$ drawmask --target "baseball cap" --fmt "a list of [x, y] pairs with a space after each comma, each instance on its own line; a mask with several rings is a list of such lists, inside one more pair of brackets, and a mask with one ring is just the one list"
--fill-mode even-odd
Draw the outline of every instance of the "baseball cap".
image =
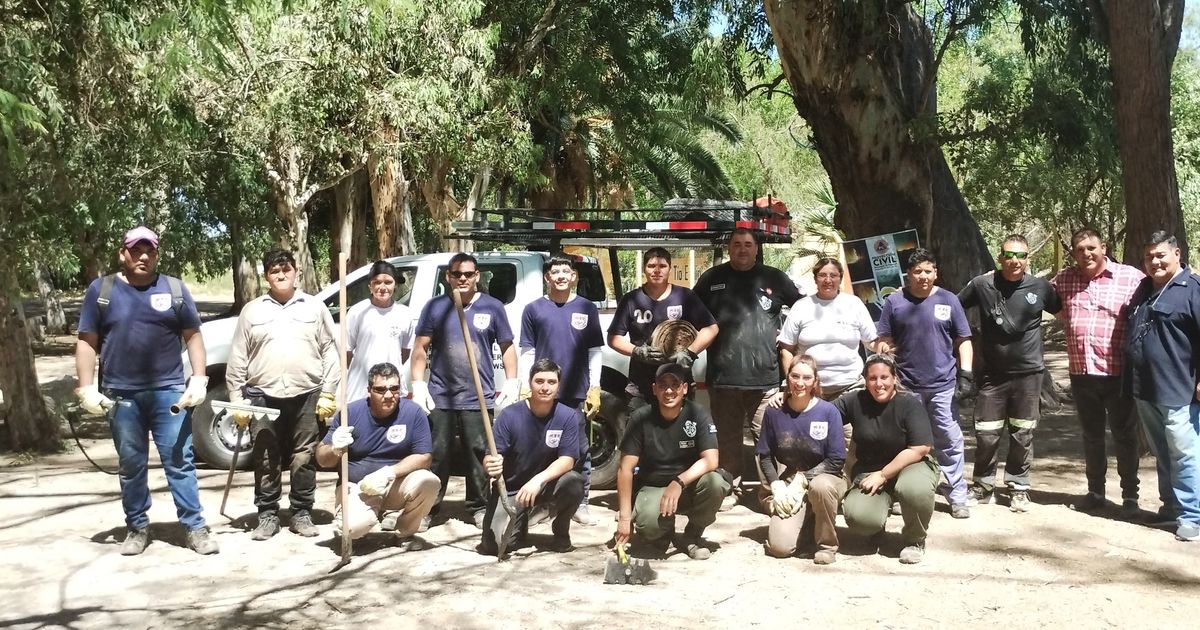
[[140, 241], [148, 241], [153, 247], [157, 249], [159, 245], [159, 239], [157, 234], [148, 228], [143, 226], [138, 226], [126, 232], [123, 242], [125, 248], [129, 248], [134, 246]]
[[688, 384], [691, 380], [691, 374], [690, 370], [684, 368], [676, 363], [672, 362], [661, 365], [657, 369], [655, 375], [655, 381], [668, 374], [673, 375], [681, 381]]

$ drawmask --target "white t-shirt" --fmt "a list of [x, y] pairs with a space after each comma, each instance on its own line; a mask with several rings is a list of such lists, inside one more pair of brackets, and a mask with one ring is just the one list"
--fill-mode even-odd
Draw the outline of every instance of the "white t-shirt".
[[859, 354], [859, 343], [873, 341], [877, 336], [876, 328], [865, 305], [855, 296], [839, 293], [833, 300], [824, 300], [811, 296], [803, 298], [793, 305], [777, 339], [781, 344], [797, 346], [796, 355], [808, 354], [816, 360], [819, 374], [823, 385], [843, 387], [853, 384], [862, 375], [863, 361]]
[[402, 304], [396, 303], [386, 309], [374, 306], [368, 297], [350, 308], [347, 315], [348, 350], [354, 354], [348, 369], [347, 402], [367, 397], [367, 372], [374, 365], [384, 362], [392, 363], [400, 370], [402, 395], [407, 395], [408, 375], [408, 366], [402, 359], [402, 350], [411, 350], [414, 342], [415, 321], [412, 310]]

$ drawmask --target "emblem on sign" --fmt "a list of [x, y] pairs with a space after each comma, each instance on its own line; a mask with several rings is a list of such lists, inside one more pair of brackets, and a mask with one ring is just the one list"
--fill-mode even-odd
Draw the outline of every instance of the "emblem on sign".
[[934, 306], [934, 315], [937, 320], [942, 321], [948, 321], [951, 316], [951, 309], [950, 305], [942, 304], [938, 304]]
[[676, 305], [672, 306], [667, 306], [667, 318], [672, 320], [681, 318], [682, 314], [682, 305]]
[[486, 313], [482, 313], [473, 315], [473, 325], [476, 329], [481, 330], [485, 329], [490, 325], [491, 315]]
[[583, 331], [586, 328], [588, 320], [588, 315], [584, 313], [573, 313], [571, 319], [571, 325], [574, 329]]
[[562, 430], [548, 430], [545, 435], [545, 443], [547, 447], [554, 448], [560, 444], [561, 438]]
[[684, 430], [685, 434], [689, 437], [695, 437], [697, 429], [697, 426], [695, 422], [691, 420], [687, 420], [684, 425]]
[[810, 425], [809, 432], [810, 437], [816, 440], [822, 440], [826, 438], [828, 434], [828, 422], [821, 421], [823, 422], [814, 422]]
[[386, 437], [389, 442], [394, 444], [398, 444], [404, 441], [407, 433], [407, 425], [393, 425], [387, 429]]
[[151, 307], [158, 311], [165, 311], [170, 309], [172, 301], [171, 295], [167, 294], [154, 294], [150, 296]]

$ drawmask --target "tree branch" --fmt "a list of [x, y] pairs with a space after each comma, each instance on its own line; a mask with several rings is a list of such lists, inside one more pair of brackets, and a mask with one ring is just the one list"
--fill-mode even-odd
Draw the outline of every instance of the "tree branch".
[[368, 152], [363, 152], [359, 156], [353, 163], [343, 169], [343, 172], [332, 178], [323, 182], [319, 182], [312, 185], [307, 188], [297, 197], [296, 202], [297, 207], [304, 207], [307, 203], [316, 193], [333, 187], [362, 168], [366, 164], [368, 156]]

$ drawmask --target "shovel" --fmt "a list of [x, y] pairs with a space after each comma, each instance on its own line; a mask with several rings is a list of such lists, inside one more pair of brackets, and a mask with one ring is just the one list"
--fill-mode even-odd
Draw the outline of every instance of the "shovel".
[[648, 561], [644, 559], [630, 559], [623, 545], [617, 544], [615, 557], [609, 557], [606, 564], [604, 579], [604, 584], [624, 584], [647, 585], [654, 581], [657, 577], [657, 572], [651, 568]]
[[[491, 423], [478, 370], [478, 364], [474, 345], [469, 332], [461, 296], [458, 290], [451, 290], [460, 324], [478, 400], [490, 455], [498, 456]], [[503, 476], [499, 476], [495, 481], [498, 500], [503, 509], [494, 509], [491, 528], [496, 540], [498, 561], [504, 560], [507, 555], [507, 543], [517, 524], [519, 509], [508, 496]]]
[[[251, 414], [253, 419], [265, 418], [270, 421], [276, 420], [280, 412], [276, 409], [242, 404], [238, 404], [221, 401], [212, 401], [210, 405], [215, 417], [221, 413], [244, 412]], [[236, 435], [234, 449], [220, 507], [219, 513], [232, 521], [236, 519], [226, 513], [225, 510], [236, 468], [238, 455], [241, 449], [245, 427], [239, 425]]]

